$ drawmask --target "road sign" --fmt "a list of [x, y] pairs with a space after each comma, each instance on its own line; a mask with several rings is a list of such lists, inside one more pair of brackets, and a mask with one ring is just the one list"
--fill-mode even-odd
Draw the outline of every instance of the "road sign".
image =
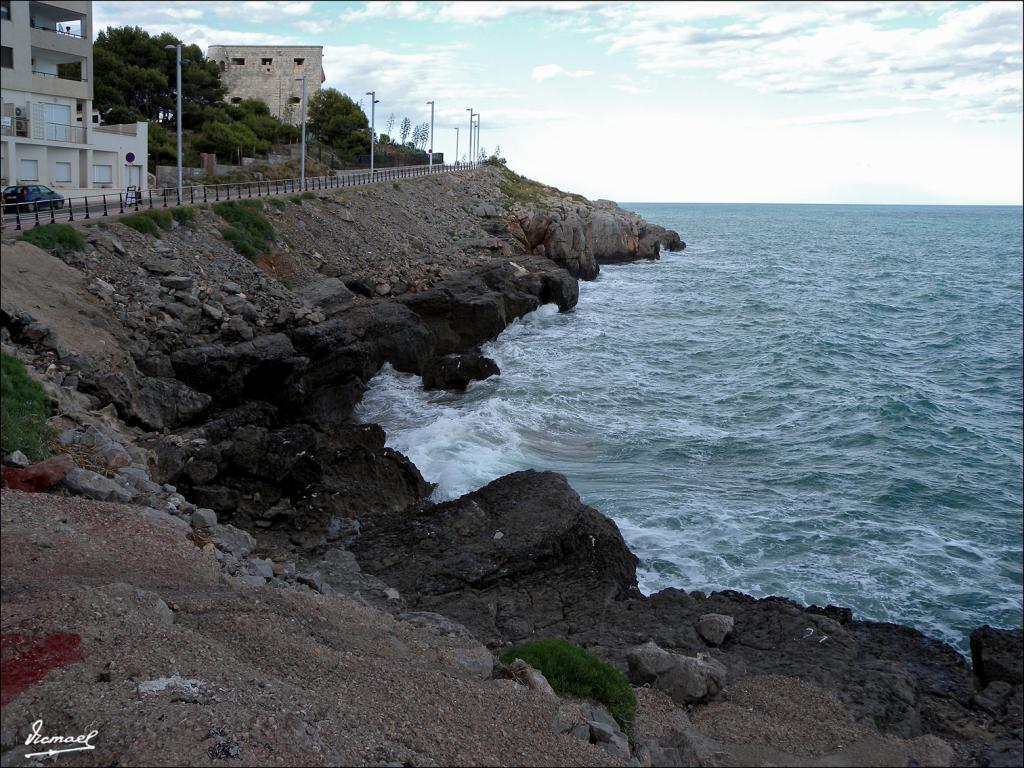
[[130, 164], [134, 162], [135, 161], [135, 157], [134, 153], [130, 152], [128, 152], [126, 156], [126, 162]]

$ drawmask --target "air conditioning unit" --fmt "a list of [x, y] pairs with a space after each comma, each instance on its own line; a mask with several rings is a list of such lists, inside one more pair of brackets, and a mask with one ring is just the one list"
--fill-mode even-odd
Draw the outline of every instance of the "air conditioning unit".
[[23, 109], [20, 107], [16, 107], [15, 110], [15, 116], [18, 117], [22, 117], [23, 115]]

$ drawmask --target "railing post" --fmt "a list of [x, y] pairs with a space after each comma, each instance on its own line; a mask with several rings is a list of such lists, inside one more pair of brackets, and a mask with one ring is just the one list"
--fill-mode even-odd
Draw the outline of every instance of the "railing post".
[[49, 206], [49, 210], [51, 215], [51, 222], [49, 223], [54, 223], [56, 222], [55, 215], [55, 210], [52, 200]]
[[21, 228], [20, 207], [20, 204], [15, 204], [15, 209], [16, 225], [15, 230], [20, 232]]
[[107, 202], [105, 193], [102, 195], [103, 209], [103, 214], [101, 214], [105, 217], [108, 216]]
[[119, 213], [122, 214], [124, 213], [124, 193], [119, 193]]
[[[262, 183], [261, 181], [257, 181], [257, 197], [260, 198], [262, 197]], [[251, 193], [250, 196], [251, 198]]]
[[208, 187], [204, 183], [203, 188], [203, 200], [204, 204], [207, 203], [207, 193]]
[[251, 182], [247, 182], [247, 196], [248, 198], [252, 198]]
[[[73, 199], [69, 197], [67, 200], [69, 212], [69, 216], [68, 220], [69, 222], [74, 221], [73, 210]], [[51, 207], [52, 209], [52, 202]], [[86, 204], [87, 207], [87, 201]]]
[[215, 195], [215, 201], [219, 201], [219, 186], [221, 185], [214, 185]]
[[195, 200], [194, 199], [194, 189], [195, 189], [194, 185], [193, 185], [189, 187], [190, 197], [190, 204], [194, 204]]
[[35, 223], [35, 227], [41, 226], [40, 225], [38, 204], [35, 204], [34, 207]]
[[152, 210], [154, 206], [153, 201], [152, 189], [151, 189], [147, 191], [149, 194], [150, 210]]
[[167, 192], [166, 188], [161, 189], [162, 199], [162, 207], [166, 208], [167, 206]]

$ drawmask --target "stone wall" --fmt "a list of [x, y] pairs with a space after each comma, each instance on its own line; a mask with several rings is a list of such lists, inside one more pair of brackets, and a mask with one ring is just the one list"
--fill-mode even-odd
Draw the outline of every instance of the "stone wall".
[[220, 66], [229, 103], [247, 99], [258, 99], [267, 104], [272, 114], [287, 123], [298, 125], [301, 121], [301, 106], [302, 84], [295, 79], [306, 76], [307, 104], [319, 90], [325, 78], [322, 67], [322, 46], [226, 46], [214, 45], [209, 48], [208, 57]]

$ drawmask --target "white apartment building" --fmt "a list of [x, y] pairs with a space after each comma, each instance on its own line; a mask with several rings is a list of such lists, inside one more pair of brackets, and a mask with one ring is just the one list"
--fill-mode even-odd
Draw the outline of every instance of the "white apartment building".
[[93, 110], [92, 49], [92, 0], [0, 0], [0, 185], [34, 183], [48, 186], [66, 196], [121, 191], [130, 185], [146, 189], [148, 123], [102, 126]]

